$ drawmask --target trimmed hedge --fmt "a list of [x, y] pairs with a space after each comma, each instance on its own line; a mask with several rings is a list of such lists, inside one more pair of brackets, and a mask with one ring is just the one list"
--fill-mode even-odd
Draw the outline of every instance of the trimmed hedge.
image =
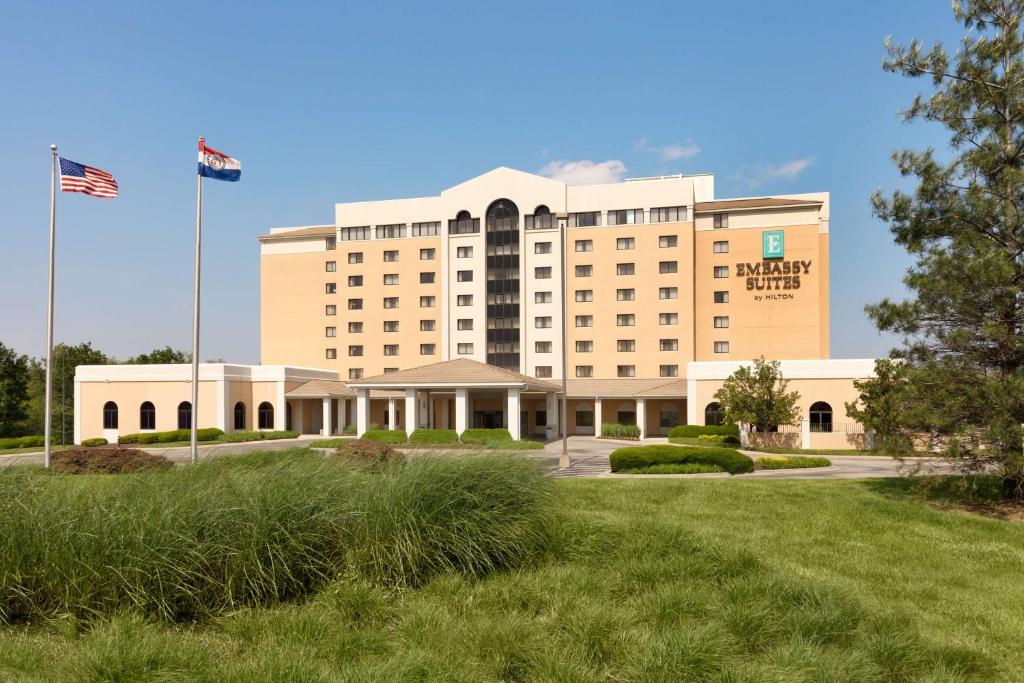
[[28, 436], [5, 438], [0, 439], [0, 449], [26, 448], [35, 447], [41, 447], [45, 445], [45, 436]]
[[831, 466], [831, 462], [828, 458], [820, 457], [792, 456], [788, 457], [778, 456], [762, 456], [757, 458], [757, 463], [764, 469], [770, 470], [827, 467]]
[[158, 469], [166, 469], [172, 467], [172, 463], [165, 457], [134, 449], [114, 447], [96, 447], [92, 448], [72, 448], [54, 453], [52, 465], [54, 471], [69, 474], [116, 474]]
[[639, 426], [635, 425], [612, 423], [603, 423], [601, 431], [601, 437], [604, 438], [639, 440], [640, 436], [640, 431]]
[[704, 435], [713, 435], [732, 436], [739, 437], [738, 425], [733, 424], [725, 425], [678, 425], [669, 432], [669, 438], [678, 437], [687, 437], [694, 438]]
[[[159, 432], [152, 432], [129, 434], [118, 437], [118, 442], [123, 444], [140, 443], [138, 444], [167, 443], [182, 441], [189, 441], [191, 437], [190, 429], [182, 429]], [[218, 428], [202, 428], [197, 430], [197, 441], [213, 441], [225, 434]]]
[[423, 429], [422, 428], [414, 431], [409, 437], [409, 443], [420, 444], [457, 444], [459, 441], [457, 432], [455, 430], [439, 429]]
[[702, 434], [697, 437], [700, 441], [711, 443], [723, 443], [735, 445], [740, 445], [740, 441], [739, 436], [714, 434]]
[[468, 444], [489, 445], [509, 443], [514, 442], [508, 430], [503, 428], [499, 429], [493, 429], [471, 428], [464, 431], [461, 435], [461, 441]]
[[624, 447], [613, 451], [610, 456], [611, 468], [612, 472], [628, 472], [662, 464], [684, 464], [693, 463], [714, 465], [731, 474], [745, 473], [754, 471], [754, 460], [733, 449], [691, 446], [652, 445]]
[[81, 445], [84, 447], [94, 447], [103, 446], [108, 444], [108, 441], [104, 438], [101, 437], [88, 439], [83, 440]]
[[360, 437], [361, 440], [373, 441], [396, 444], [403, 444], [407, 442], [407, 437], [405, 431], [395, 430], [369, 430]]

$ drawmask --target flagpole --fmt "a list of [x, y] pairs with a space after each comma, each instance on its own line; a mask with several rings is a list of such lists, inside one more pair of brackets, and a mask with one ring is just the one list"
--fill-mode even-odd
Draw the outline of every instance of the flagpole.
[[52, 444], [51, 440], [52, 424], [52, 381], [53, 347], [54, 293], [55, 239], [56, 201], [56, 182], [58, 161], [57, 150], [57, 145], [51, 143], [51, 191], [50, 214], [49, 248], [48, 289], [47, 322], [47, 353], [46, 360], [44, 456], [45, 467], [50, 468], [51, 462]]
[[[201, 240], [203, 176], [197, 171], [197, 195], [194, 268], [194, 307], [193, 330], [192, 367], [192, 395], [190, 419], [190, 433], [191, 461], [194, 465], [198, 460], [197, 426], [198, 416], [198, 374], [200, 327], [200, 291], [201, 269]], [[205, 138], [199, 137], [199, 146], [202, 147]]]

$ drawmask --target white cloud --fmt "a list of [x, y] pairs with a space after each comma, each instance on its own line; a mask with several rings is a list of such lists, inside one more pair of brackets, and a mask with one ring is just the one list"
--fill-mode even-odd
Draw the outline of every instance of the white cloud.
[[773, 165], [763, 165], [750, 170], [741, 170], [736, 177], [744, 182], [751, 188], [755, 188], [776, 180], [794, 180], [805, 170], [813, 164], [813, 158], [805, 157]]
[[620, 182], [625, 176], [627, 169], [624, 163], [619, 160], [608, 160], [600, 162], [594, 162], [590, 160], [566, 161], [555, 160], [550, 162], [540, 169], [539, 174], [559, 180], [571, 185], [583, 185], [604, 184]]
[[651, 145], [646, 138], [640, 138], [634, 145], [635, 149], [647, 152], [658, 156], [665, 161], [678, 161], [692, 158], [701, 152], [701, 148], [692, 139], [682, 143], [675, 143], [662, 146]]

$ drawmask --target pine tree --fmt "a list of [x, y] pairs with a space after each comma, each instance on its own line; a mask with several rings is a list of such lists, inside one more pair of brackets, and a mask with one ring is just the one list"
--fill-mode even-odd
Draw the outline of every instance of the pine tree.
[[903, 116], [906, 122], [920, 120], [942, 124], [949, 132], [949, 153], [936, 154], [934, 150], [894, 152], [893, 159], [903, 176], [917, 179], [913, 194], [897, 191], [886, 197], [878, 191], [872, 199], [876, 216], [889, 224], [896, 241], [917, 260], [904, 279], [913, 296], [905, 301], [884, 300], [866, 309], [881, 330], [901, 334], [905, 343], [893, 353], [906, 361], [909, 379], [903, 419], [907, 427], [941, 437], [947, 453], [969, 471], [999, 469], [1007, 496], [1024, 497], [1024, 460], [1021, 456], [1021, 424], [1024, 420], [1024, 114], [1024, 43], [1021, 32], [1023, 0], [965, 0], [953, 3], [954, 16], [968, 30], [954, 56], [938, 44], [925, 51], [917, 40], [904, 47], [886, 40], [888, 55], [883, 69], [909, 77], [930, 79], [935, 92], [926, 97], [918, 96]]

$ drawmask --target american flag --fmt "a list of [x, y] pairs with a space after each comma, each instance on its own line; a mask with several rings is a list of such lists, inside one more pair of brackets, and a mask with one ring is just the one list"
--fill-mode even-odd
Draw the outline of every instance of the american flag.
[[60, 158], [61, 188], [62, 192], [79, 192], [98, 197], [113, 198], [118, 195], [118, 185], [112, 175], [104, 171], [62, 158]]

